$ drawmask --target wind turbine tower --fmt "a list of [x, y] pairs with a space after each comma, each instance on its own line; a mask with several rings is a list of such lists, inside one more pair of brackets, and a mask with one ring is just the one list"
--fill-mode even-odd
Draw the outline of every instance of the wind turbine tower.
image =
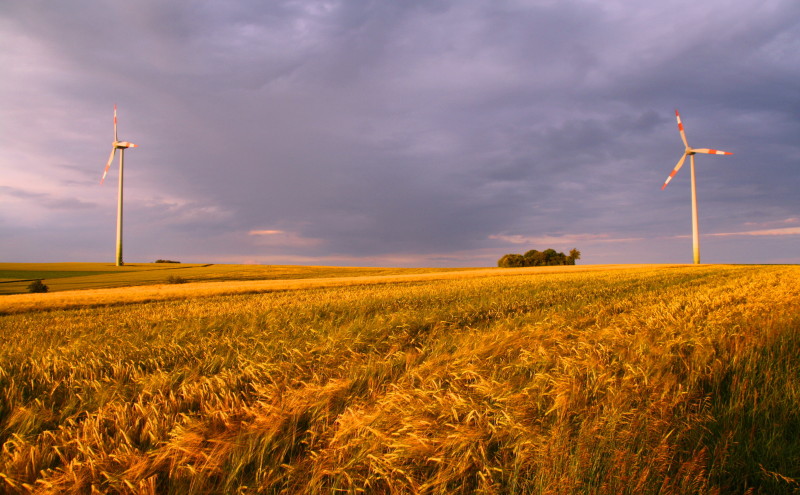
[[112, 144], [112, 150], [104, 170], [100, 183], [102, 184], [108, 172], [117, 150], [119, 150], [119, 177], [118, 200], [117, 222], [116, 243], [116, 266], [123, 266], [122, 234], [123, 224], [123, 183], [124, 161], [124, 149], [137, 147], [137, 145], [126, 141], [119, 141], [117, 131], [117, 107], [115, 104], [114, 109], [114, 140]]
[[675, 112], [677, 120], [678, 128], [681, 138], [685, 146], [684, 154], [679, 161], [666, 180], [661, 189], [664, 190], [669, 183], [683, 165], [687, 156], [690, 157], [691, 175], [692, 222], [693, 244], [693, 256], [694, 264], [700, 264], [698, 213], [694, 155], [697, 153], [723, 155], [732, 155], [733, 153], [713, 149], [697, 148], [691, 148], [687, 141], [680, 115], [676, 108]]

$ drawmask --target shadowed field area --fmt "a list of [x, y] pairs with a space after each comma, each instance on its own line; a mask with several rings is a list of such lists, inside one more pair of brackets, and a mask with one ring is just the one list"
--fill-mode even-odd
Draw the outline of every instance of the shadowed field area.
[[210, 282], [167, 287], [187, 292], [141, 300], [135, 294], [158, 288], [108, 289], [99, 300], [86, 299], [93, 291], [3, 296], [0, 302], [32, 297], [0, 318], [0, 491], [170, 493], [632, 493], [796, 493], [800, 488], [800, 287], [800, 266], [642, 266], [631, 267], [493, 270], [283, 281], [285, 288], [264, 286], [270, 281]]
[[50, 292], [163, 284], [171, 277], [179, 277], [187, 282], [212, 281], [279, 280], [315, 278], [328, 278], [457, 271], [463, 271], [469, 269], [433, 268], [389, 268], [264, 265], [232, 265], [157, 263], [132, 263], [119, 267], [109, 263], [0, 263], [0, 295], [26, 293], [28, 284], [33, 280], [43, 279]]

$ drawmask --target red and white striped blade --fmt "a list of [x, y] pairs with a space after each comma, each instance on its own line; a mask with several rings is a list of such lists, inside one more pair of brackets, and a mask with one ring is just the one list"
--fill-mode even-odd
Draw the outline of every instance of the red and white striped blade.
[[712, 154], [723, 155], [731, 155], [734, 153], [719, 150], [711, 149], [693, 149], [692, 151], [696, 152], [697, 153]]
[[116, 148], [112, 148], [112, 150], [106, 165], [101, 179], [100, 184], [102, 184], [109, 170], [111, 164], [113, 160], [115, 154]]
[[668, 184], [677, 173], [683, 165], [687, 156], [689, 155], [685, 154], [684, 154], [675, 167], [669, 175], [662, 187], [661, 190], [664, 190]]
[[679, 132], [685, 147], [689, 148], [688, 142], [685, 133], [681, 118], [677, 109], [675, 111], [678, 127]]
[[114, 108], [114, 117], [113, 121], [114, 127], [114, 142], [118, 141], [117, 130], [117, 106], [115, 103]]

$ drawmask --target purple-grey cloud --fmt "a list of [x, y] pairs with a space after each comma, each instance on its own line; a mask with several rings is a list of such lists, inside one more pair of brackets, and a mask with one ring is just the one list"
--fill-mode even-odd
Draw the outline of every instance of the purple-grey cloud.
[[[113, 243], [116, 191], [116, 162], [104, 187], [97, 185], [111, 142], [111, 107], [118, 103], [120, 137], [140, 144], [126, 155], [126, 254], [140, 260], [171, 257], [208, 261], [252, 260], [386, 264], [490, 264], [509, 248], [508, 239], [525, 239], [534, 249], [557, 238], [577, 240], [585, 262], [688, 261], [690, 247], [656, 240], [689, 232], [688, 172], [682, 170], [665, 192], [658, 189], [683, 151], [671, 110], [680, 108], [691, 143], [734, 151], [735, 156], [697, 160], [702, 232], [754, 232], [746, 223], [775, 221], [798, 215], [798, 157], [800, 54], [800, 4], [790, 0], [699, 3], [679, 0], [635, 7], [626, 2], [310, 1], [167, 4], [150, 0], [132, 5], [92, 1], [80, 5], [35, 1], [3, 5], [0, 16], [0, 62], [11, 69], [0, 82], [0, 124], [0, 239], [7, 260], [93, 259], [101, 242]], [[763, 236], [761, 247], [731, 237], [720, 259], [748, 262], [768, 261], [798, 244], [792, 236]], [[25, 247], [51, 239], [56, 225], [67, 225], [77, 241], [53, 254]], [[639, 239], [614, 252], [610, 239]], [[283, 244], [274, 236], [248, 234], [254, 231], [283, 231]]]

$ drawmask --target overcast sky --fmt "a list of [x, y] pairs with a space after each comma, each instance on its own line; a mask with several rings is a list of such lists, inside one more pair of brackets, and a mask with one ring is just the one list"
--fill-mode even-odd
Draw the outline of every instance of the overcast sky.
[[680, 110], [690, 145], [732, 151], [734, 156], [696, 156], [702, 261], [708, 263], [800, 263], [800, 3], [796, 0], [695, 0], [377, 1], [71, 1], [11, 0], [0, 3], [0, 262], [114, 261], [118, 165], [115, 161], [103, 186], [98, 184], [113, 141], [113, 106], [118, 105], [119, 137], [140, 146], [125, 153], [125, 261], [141, 262], [164, 258], [187, 262], [401, 266], [492, 266], [501, 255], [535, 249], [582, 250], [582, 263], [688, 263], [692, 261], [689, 163], [662, 192], [659, 188], [684, 152], [673, 113]]

